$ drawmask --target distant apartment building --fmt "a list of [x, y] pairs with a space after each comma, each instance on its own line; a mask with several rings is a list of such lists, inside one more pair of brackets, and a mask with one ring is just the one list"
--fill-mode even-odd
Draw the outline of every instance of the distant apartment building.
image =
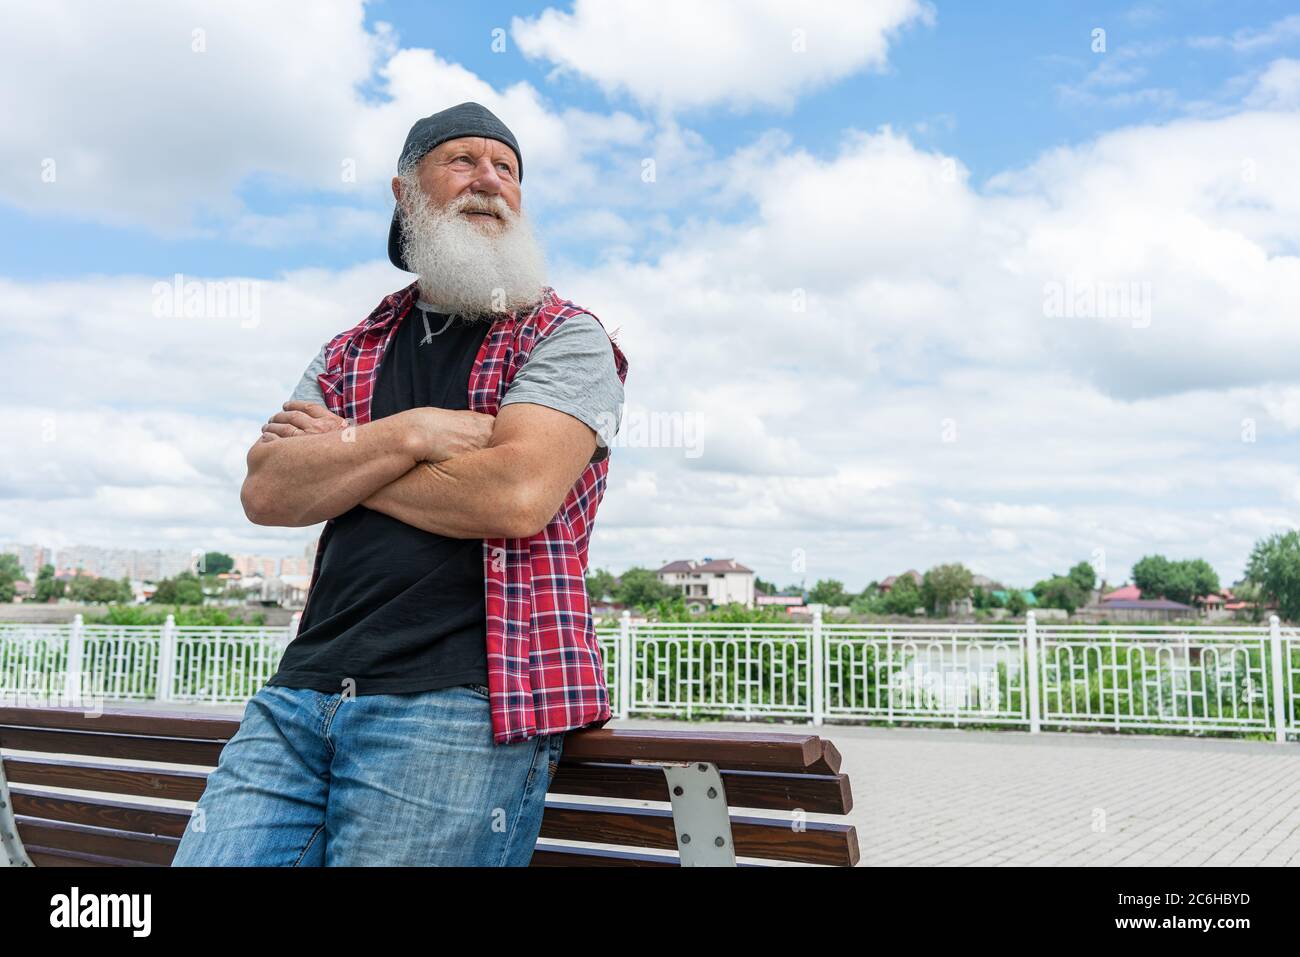
[[256, 576], [266, 579], [276, 577], [278, 570], [279, 559], [273, 557], [249, 555], [234, 556], [233, 569], [244, 578]]
[[195, 567], [198, 556], [190, 551], [152, 549], [140, 550], [78, 545], [59, 549], [54, 563], [60, 575], [85, 575], [102, 578], [156, 581], [172, 577]]
[[755, 600], [755, 572], [732, 559], [712, 559], [707, 557], [702, 560], [680, 560], [667, 563], [656, 572], [658, 579], [666, 585], [680, 590], [686, 603], [701, 608], [737, 602], [753, 608]]
[[34, 577], [43, 565], [52, 563], [52, 555], [49, 549], [39, 545], [34, 545], [13, 543], [4, 546], [4, 552], [15, 555], [18, 559], [19, 564], [25, 574], [30, 577]]

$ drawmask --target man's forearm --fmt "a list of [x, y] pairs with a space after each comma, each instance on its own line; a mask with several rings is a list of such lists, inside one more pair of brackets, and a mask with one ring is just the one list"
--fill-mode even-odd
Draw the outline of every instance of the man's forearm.
[[249, 473], [240, 495], [247, 515], [255, 524], [296, 527], [314, 524], [344, 513], [381, 488], [409, 472], [418, 460], [412, 449], [406, 424], [400, 415], [388, 417], [347, 430], [257, 442], [248, 454]]
[[514, 538], [527, 537], [539, 531], [550, 518], [540, 500], [541, 490], [522, 473], [526, 471], [509, 446], [495, 446], [467, 453], [438, 463], [422, 462], [366, 498], [362, 504], [422, 530], [452, 538]]

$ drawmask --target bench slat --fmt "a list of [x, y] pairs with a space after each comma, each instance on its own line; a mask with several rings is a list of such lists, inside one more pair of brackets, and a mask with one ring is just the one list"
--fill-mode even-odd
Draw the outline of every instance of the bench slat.
[[78, 854], [91, 854], [138, 863], [166, 866], [170, 864], [179, 843], [179, 838], [109, 831], [90, 826], [32, 819], [22, 816], [16, 816], [19, 834], [25, 847], [43, 847], [68, 851]]
[[[557, 802], [546, 804], [540, 837], [616, 845], [676, 850], [677, 839], [671, 810]], [[858, 846], [854, 826], [805, 821], [797, 832], [788, 820], [732, 815], [731, 826], [736, 855], [746, 857], [838, 866], [854, 866], [858, 860]]]
[[0, 707], [0, 728], [7, 726], [37, 727], [97, 732], [228, 741], [238, 729], [240, 722], [238, 718], [178, 712], [148, 711], [110, 708], [97, 713], [74, 708], [34, 708]]
[[[721, 771], [729, 806], [773, 810], [801, 809], [814, 813], [847, 814], [853, 808], [848, 775], [822, 775], [743, 771]], [[670, 798], [666, 779], [662, 771], [655, 767], [603, 762], [562, 762], [548, 793], [668, 802]]]
[[0, 746], [8, 749], [176, 763], [215, 767], [225, 742], [172, 738], [163, 738], [22, 727], [0, 726]]
[[840, 771], [840, 755], [833, 745], [814, 734], [776, 733], [615, 730], [602, 728], [577, 732], [566, 735], [561, 761], [600, 761], [627, 763], [633, 760], [668, 761], [711, 761], [721, 769], [836, 774]]
[[158, 866], [141, 862], [75, 852], [62, 849], [34, 846], [27, 846], [26, 850], [29, 857], [36, 867], [139, 867]]
[[181, 837], [192, 815], [192, 809], [178, 808], [117, 801], [96, 797], [74, 796], [25, 788], [10, 788], [14, 812], [30, 818], [89, 825], [124, 832]]
[[537, 845], [530, 863], [530, 867], [679, 867], [680, 863], [676, 855], [668, 856], [647, 854], [634, 852], [552, 845]]
[[207, 771], [161, 770], [143, 766], [138, 767], [90, 762], [65, 761], [51, 758], [9, 757], [4, 759], [5, 772], [10, 784], [29, 784], [117, 794], [197, 802], [206, 785]]

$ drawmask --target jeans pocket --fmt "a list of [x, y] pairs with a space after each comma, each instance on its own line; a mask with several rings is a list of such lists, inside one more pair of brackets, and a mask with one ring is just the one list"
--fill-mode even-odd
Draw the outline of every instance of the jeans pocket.
[[475, 683], [468, 683], [463, 685], [477, 695], [486, 700], [490, 700], [490, 691], [489, 686]]

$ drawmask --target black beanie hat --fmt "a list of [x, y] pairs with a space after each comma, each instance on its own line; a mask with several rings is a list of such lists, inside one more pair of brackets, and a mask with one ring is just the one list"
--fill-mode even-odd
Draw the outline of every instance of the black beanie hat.
[[[399, 172], [422, 159], [424, 155], [444, 142], [461, 137], [483, 137], [497, 140], [511, 147], [517, 158], [520, 183], [522, 180], [522, 156], [516, 139], [508, 127], [488, 109], [475, 102], [465, 102], [418, 120], [411, 128], [399, 158], [398, 168]], [[395, 206], [389, 237], [389, 258], [398, 269], [411, 272], [402, 254], [402, 237], [400, 221], [400, 206]]]

